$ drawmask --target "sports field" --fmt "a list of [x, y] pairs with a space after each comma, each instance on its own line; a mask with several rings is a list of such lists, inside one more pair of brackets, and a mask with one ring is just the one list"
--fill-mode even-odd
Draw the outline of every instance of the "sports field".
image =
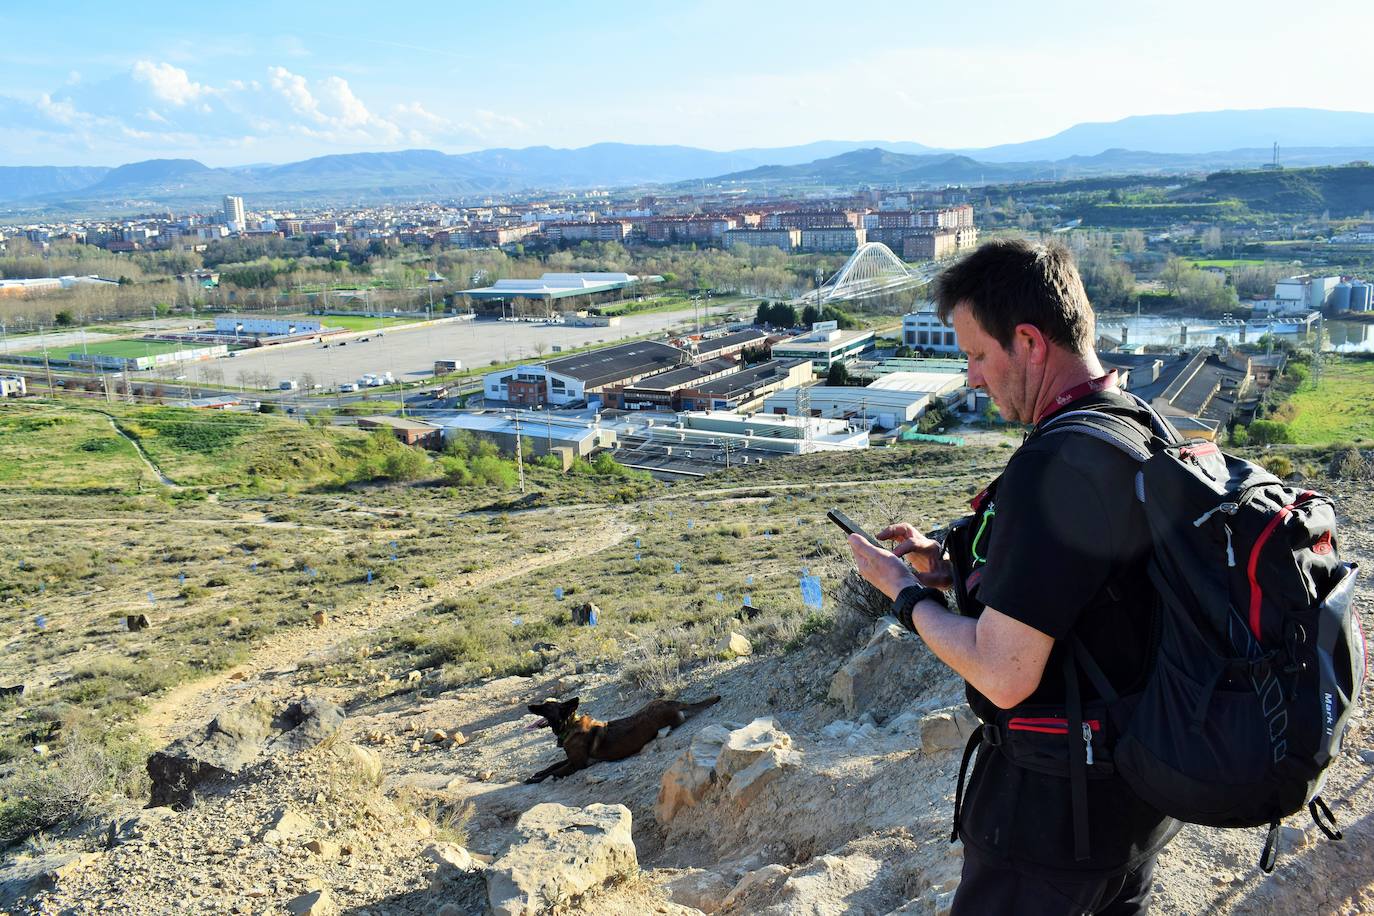
[[325, 315], [321, 316], [301, 316], [319, 319], [325, 328], [343, 328], [360, 331], [390, 328], [405, 324], [409, 324], [424, 320], [413, 316], [383, 317], [371, 317], [359, 315]]
[[[48, 346], [48, 355], [53, 358], [64, 357], [70, 353], [85, 353], [97, 355], [131, 358], [158, 354], [191, 348], [195, 345], [183, 342], [161, 341], [147, 341], [136, 338], [130, 338], [98, 342], [88, 340], [83, 348], [80, 342], [71, 342], [60, 348]], [[19, 355], [41, 357], [44, 351], [41, 349], [25, 351]]]
[[1328, 357], [1323, 369], [1320, 384], [1315, 387], [1309, 379], [1289, 400], [1296, 412], [1289, 424], [1295, 442], [1306, 445], [1328, 445], [1336, 442], [1363, 441], [1374, 439], [1374, 360], [1349, 357], [1337, 358]]

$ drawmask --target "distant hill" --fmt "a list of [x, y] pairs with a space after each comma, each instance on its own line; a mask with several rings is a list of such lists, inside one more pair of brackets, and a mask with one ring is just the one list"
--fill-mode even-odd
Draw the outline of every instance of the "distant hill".
[[1337, 165], [1374, 157], [1374, 114], [1306, 109], [1265, 109], [1140, 116], [1104, 124], [1081, 124], [1047, 138], [977, 150], [938, 150], [913, 142], [823, 140], [798, 146], [717, 151], [684, 146], [601, 143], [572, 150], [541, 146], [518, 149], [492, 149], [456, 155], [433, 150], [338, 154], [283, 164], [212, 168], [190, 159], [157, 159], [110, 168], [0, 167], [0, 205], [17, 212], [121, 212], [153, 206], [184, 208], [216, 206], [224, 193], [242, 194], [258, 207], [382, 202], [544, 190], [713, 182], [742, 186], [755, 184], [827, 186], [965, 184], [1056, 180], [1126, 174], [1201, 174], [1227, 169], [1254, 168], [1271, 161], [1273, 140], [1283, 143], [1282, 162], [1290, 167]]
[[1274, 213], [1314, 215], [1329, 211], [1332, 218], [1355, 217], [1374, 211], [1374, 165], [1351, 165], [1350, 166], [1269, 171], [1225, 171], [1212, 174], [1201, 181], [1177, 191], [1172, 197], [1182, 202], [1239, 200], [1252, 210]]
[[1055, 159], [1092, 154], [1115, 148], [1170, 154], [1193, 154], [1252, 148], [1270, 151], [1275, 141], [1283, 147], [1374, 147], [1374, 113], [1332, 111], [1308, 108], [1271, 108], [1251, 110], [1228, 110], [1176, 114], [1132, 116], [1113, 122], [1079, 124], [1048, 137], [1031, 141], [963, 151], [983, 161], [1000, 162]]

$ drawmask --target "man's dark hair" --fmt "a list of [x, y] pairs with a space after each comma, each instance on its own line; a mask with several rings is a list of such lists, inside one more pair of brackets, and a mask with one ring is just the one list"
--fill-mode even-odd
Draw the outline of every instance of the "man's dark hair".
[[1043, 245], [1020, 239], [997, 239], [986, 243], [941, 273], [935, 282], [935, 298], [939, 320], [948, 324], [955, 307], [966, 302], [979, 325], [1009, 351], [1017, 324], [1033, 324], [1050, 340], [1079, 354], [1093, 347], [1095, 319], [1071, 254], [1062, 244]]

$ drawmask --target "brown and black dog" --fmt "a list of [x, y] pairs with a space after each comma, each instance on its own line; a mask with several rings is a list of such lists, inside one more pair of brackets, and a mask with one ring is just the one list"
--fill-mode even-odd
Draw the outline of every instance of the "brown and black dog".
[[549, 777], [562, 778], [586, 767], [597, 760], [620, 760], [636, 754], [665, 727], [676, 727], [697, 713], [719, 702], [720, 697], [716, 694], [694, 704], [667, 700], [655, 700], [629, 716], [607, 722], [597, 721], [586, 715], [574, 715], [580, 699], [576, 697], [564, 702], [553, 700], [527, 706], [529, 711], [542, 718], [528, 727], [549, 727], [557, 737], [557, 745], [565, 750], [567, 759], [542, 770], [527, 779], [527, 783], [538, 783]]

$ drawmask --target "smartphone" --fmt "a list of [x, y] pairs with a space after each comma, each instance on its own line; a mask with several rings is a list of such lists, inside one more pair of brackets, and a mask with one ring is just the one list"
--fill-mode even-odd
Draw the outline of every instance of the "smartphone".
[[883, 545], [840, 510], [833, 508], [827, 512], [827, 518], [838, 526], [848, 534], [857, 534], [863, 537], [876, 547], [883, 547]]

